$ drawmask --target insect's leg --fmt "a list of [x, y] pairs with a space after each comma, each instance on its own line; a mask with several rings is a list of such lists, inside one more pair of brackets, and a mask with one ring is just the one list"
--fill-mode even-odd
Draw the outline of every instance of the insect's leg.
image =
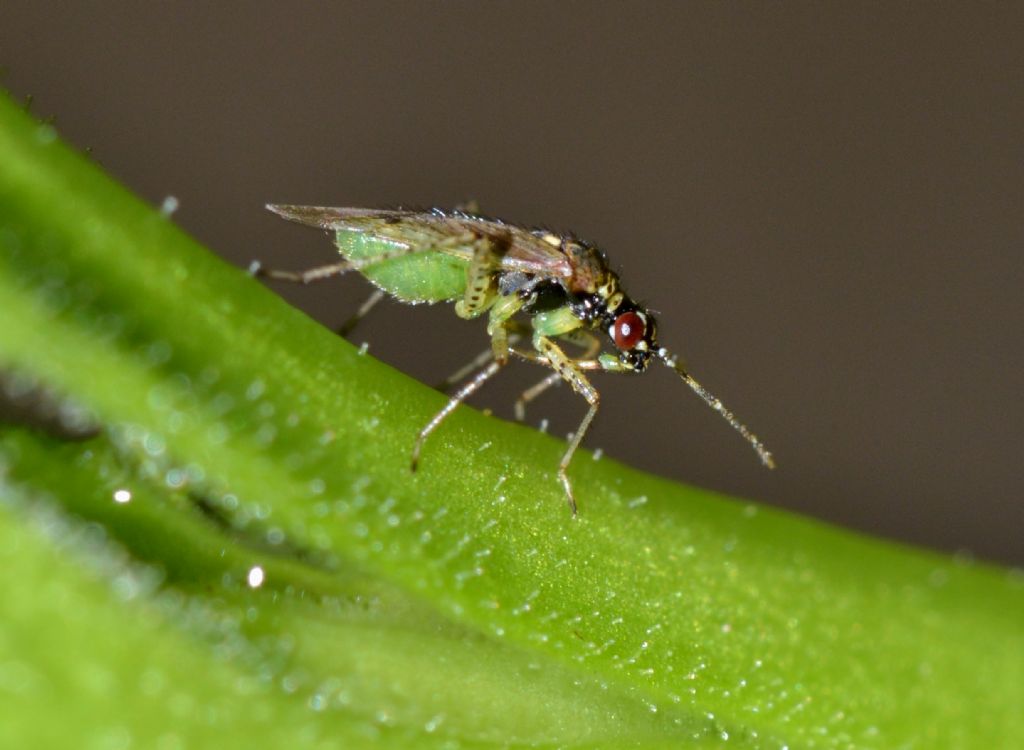
[[487, 331], [491, 338], [491, 344], [492, 356], [497, 360], [504, 362], [508, 359], [510, 347], [514, 340], [510, 338], [510, 334], [518, 340], [518, 335], [510, 333], [510, 328], [522, 330], [522, 326], [518, 326], [511, 318], [522, 308], [526, 301], [517, 294], [508, 294], [496, 298], [490, 309]]
[[380, 289], [376, 289], [363, 303], [353, 315], [336, 329], [336, 333], [341, 336], [347, 336], [356, 326], [385, 296], [385, 292]]
[[249, 272], [252, 276], [305, 284], [343, 274], [352, 269], [352, 265], [347, 261], [343, 261], [327, 265], [315, 267], [302, 271], [291, 271], [265, 268], [259, 261], [253, 261], [248, 268]]
[[[482, 367], [494, 358], [493, 348], [489, 348], [481, 352], [470, 362], [451, 375], [441, 382], [434, 386], [435, 389], [446, 393], [452, 386], [461, 381], [477, 370]], [[509, 349], [521, 340], [522, 337], [520, 333], [514, 331], [509, 333], [508, 344]]]
[[476, 371], [493, 359], [492, 350], [489, 348], [481, 352], [468, 363], [433, 387], [441, 392], [447, 392], [454, 384], [462, 381], [472, 373]]
[[586, 432], [597, 413], [599, 405], [599, 394], [586, 377], [581, 368], [550, 339], [537, 333], [533, 340], [534, 346], [561, 378], [570, 384], [574, 390], [586, 399], [590, 407], [571, 439], [558, 468], [558, 477], [564, 489], [570, 507], [574, 516], [578, 510], [567, 474], [567, 468], [575, 452], [581, 443]]
[[467, 282], [463, 299], [456, 303], [455, 311], [458, 316], [466, 319], [475, 318], [488, 309], [495, 300], [495, 275], [501, 266], [502, 258], [511, 246], [511, 235], [507, 234], [497, 238], [478, 236], [473, 243], [474, 249], [473, 256], [467, 268]]
[[316, 267], [301, 271], [291, 271], [265, 268], [258, 260], [252, 262], [248, 269], [250, 275], [257, 277], [306, 284], [346, 273], [353, 270], [360, 270], [384, 261], [414, 253], [413, 248], [403, 247], [390, 252], [381, 253], [369, 258], [353, 260], [344, 260], [331, 264]]
[[[592, 362], [594, 357], [600, 349], [602, 343], [590, 330], [578, 328], [562, 334], [560, 338], [571, 342], [584, 350], [579, 359], [573, 358], [574, 364], [581, 369], [587, 369], [587, 365]], [[523, 392], [515, 402], [514, 407], [515, 418], [519, 421], [524, 421], [526, 405], [538, 397], [544, 392], [561, 381], [561, 377], [557, 372], [548, 376]], [[534, 353], [518, 352], [513, 352], [525, 358], [535, 357]], [[541, 358], [541, 364], [548, 364], [547, 359]]]
[[[586, 369], [586, 365], [590, 363], [601, 348], [601, 340], [590, 330], [579, 327], [580, 323], [573, 315], [558, 315], [534, 320], [544, 333], [575, 345], [583, 350], [581, 354], [571, 359], [579, 369]], [[525, 406], [560, 381], [561, 377], [556, 371], [522, 393], [515, 403], [514, 407], [516, 419], [522, 422], [525, 418]], [[552, 366], [547, 357], [531, 352], [516, 350], [511, 352], [522, 358], [541, 364]]]
[[563, 377], [557, 372], [554, 372], [545, 377], [545, 378], [523, 392], [516, 401], [514, 405], [514, 413], [517, 421], [525, 421], [525, 406], [551, 387], [561, 382]]
[[414, 473], [418, 466], [419, 458], [422, 447], [426, 439], [449, 415], [454, 409], [477, 390], [502, 367], [503, 363], [493, 360], [489, 365], [479, 371], [454, 394], [442, 410], [436, 414], [424, 428], [420, 431], [413, 449], [411, 464], [411, 469]]
[[558, 338], [569, 342], [583, 350], [579, 357], [573, 357], [574, 361], [589, 360], [593, 359], [600, 350], [601, 346], [601, 340], [590, 330], [582, 328], [577, 328], [559, 335]]

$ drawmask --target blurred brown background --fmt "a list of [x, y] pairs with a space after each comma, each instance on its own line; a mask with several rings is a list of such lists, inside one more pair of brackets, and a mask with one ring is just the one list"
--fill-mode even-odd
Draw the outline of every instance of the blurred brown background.
[[[604, 410], [587, 444], [636, 466], [889, 537], [1019, 564], [1024, 561], [1022, 479], [1024, 284], [1024, 6], [1017, 4], [597, 4], [231, 3], [199, 4], [7, 2], [0, 9], [1, 82], [19, 96], [34, 95], [33, 109], [148, 200], [180, 199], [179, 224], [231, 261], [299, 268], [331, 258], [324, 236], [287, 224], [261, 210], [267, 201], [346, 205], [450, 205], [475, 197], [487, 212], [521, 222], [573, 229], [605, 246], [630, 292], [660, 312], [662, 342], [684, 354], [693, 371], [767, 441], [781, 466], [764, 472], [747, 446], [663, 367], [641, 378], [597, 376]], [[450, 309], [388, 306], [353, 334], [378, 356], [430, 383], [438, 380], [487, 345], [481, 326], [457, 320]], [[279, 292], [329, 325], [347, 318], [369, 290], [355, 278]], [[563, 387], [533, 405], [530, 422], [548, 417], [560, 435], [574, 428], [585, 405]], [[524, 363], [474, 401], [508, 417], [513, 396], [542, 374]]]

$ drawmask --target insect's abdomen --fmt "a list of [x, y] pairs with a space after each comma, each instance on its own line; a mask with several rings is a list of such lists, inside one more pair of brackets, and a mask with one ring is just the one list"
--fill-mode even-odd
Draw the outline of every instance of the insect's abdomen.
[[[378, 287], [399, 300], [410, 303], [450, 301], [462, 297], [466, 287], [466, 261], [452, 255], [430, 250], [407, 251], [398, 257], [391, 257], [361, 269], [361, 273]], [[347, 230], [338, 230], [336, 234], [336, 244], [342, 256], [352, 261], [376, 258], [403, 252], [403, 246], [369, 234]]]

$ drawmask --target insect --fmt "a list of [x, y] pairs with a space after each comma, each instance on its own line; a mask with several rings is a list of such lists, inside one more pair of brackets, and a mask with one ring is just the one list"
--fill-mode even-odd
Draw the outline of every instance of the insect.
[[590, 405], [558, 465], [557, 476], [574, 516], [578, 508], [566, 469], [597, 413], [600, 399], [586, 372], [641, 373], [655, 360], [674, 370], [692, 390], [744, 437], [767, 467], [774, 468], [773, 457], [760, 440], [686, 370], [669, 351], [657, 343], [655, 317], [625, 293], [601, 250], [573, 235], [528, 228], [481, 216], [473, 209], [419, 211], [272, 205], [266, 208], [291, 221], [333, 232], [342, 261], [300, 272], [265, 269], [255, 263], [252, 269], [257, 276], [307, 283], [357, 270], [378, 288], [344, 328], [348, 329], [386, 295], [406, 303], [454, 301], [456, 315], [467, 320], [486, 314], [490, 348], [449, 381], [469, 377], [419, 433], [413, 449], [411, 469], [415, 472], [424, 442], [452, 411], [515, 356], [553, 370], [521, 395], [515, 413], [521, 420], [527, 403], [560, 381], [565, 381]]

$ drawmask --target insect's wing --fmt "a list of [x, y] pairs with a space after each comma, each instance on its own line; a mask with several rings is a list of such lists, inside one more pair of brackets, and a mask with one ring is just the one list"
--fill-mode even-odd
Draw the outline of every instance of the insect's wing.
[[280, 205], [268, 205], [268, 209], [289, 220], [330, 231], [346, 231], [365, 235], [381, 241], [393, 250], [398, 246], [414, 252], [435, 250], [467, 260], [473, 256], [472, 243], [477, 237], [452, 218], [424, 212], [397, 209], [391, 210], [357, 208]]
[[357, 208], [306, 206], [278, 204], [267, 204], [266, 208], [284, 218], [294, 222], [327, 230], [335, 230], [343, 228], [364, 229], [375, 222], [392, 223], [400, 221], [404, 218], [417, 215], [417, 212], [402, 210], [384, 210]]
[[522, 228], [461, 213], [427, 212], [396, 209], [377, 209], [283, 205], [270, 204], [268, 209], [289, 220], [331, 231], [348, 230], [371, 235], [412, 250], [432, 249], [463, 258], [471, 258], [473, 243], [477, 238], [488, 237], [497, 245], [509, 247], [501, 262], [505, 268], [550, 278], [568, 278], [572, 276], [572, 268], [566, 256], [556, 247]]
[[502, 267], [546, 278], [567, 280], [573, 276], [573, 268], [565, 254], [557, 247], [528, 231], [518, 227], [511, 226], [506, 228], [511, 232], [512, 244], [502, 261]]

